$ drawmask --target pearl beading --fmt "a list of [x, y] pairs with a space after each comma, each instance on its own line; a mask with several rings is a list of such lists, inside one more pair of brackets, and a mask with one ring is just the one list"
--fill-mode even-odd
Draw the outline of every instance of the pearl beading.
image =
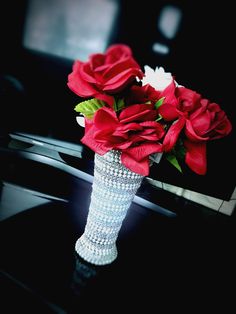
[[76, 242], [75, 247], [76, 252], [85, 260], [96, 265], [103, 265], [108, 264], [115, 260], [117, 256], [117, 252], [116, 241], [123, 221], [135, 195], [142, 182], [144, 177], [129, 170], [121, 162], [120, 157], [121, 153], [118, 151], [112, 150], [102, 156], [95, 154], [94, 169], [94, 178], [92, 187], [91, 200], [84, 232]]

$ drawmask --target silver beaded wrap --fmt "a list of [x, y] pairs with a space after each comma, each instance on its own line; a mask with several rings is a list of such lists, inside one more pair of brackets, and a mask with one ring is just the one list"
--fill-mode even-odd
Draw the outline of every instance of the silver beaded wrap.
[[120, 152], [118, 151], [112, 150], [102, 156], [95, 154], [95, 158], [94, 179], [92, 187], [91, 200], [84, 232], [80, 238], [76, 241], [75, 250], [84, 260], [96, 265], [103, 265], [111, 263], [116, 259], [117, 255], [116, 241], [123, 221], [135, 195], [142, 182], [144, 177], [129, 170], [120, 162]]

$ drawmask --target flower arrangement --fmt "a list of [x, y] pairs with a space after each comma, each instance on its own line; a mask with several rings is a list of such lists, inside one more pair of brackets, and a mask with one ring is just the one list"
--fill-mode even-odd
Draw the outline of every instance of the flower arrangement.
[[155, 160], [155, 156], [163, 155], [181, 172], [181, 165], [183, 161], [194, 172], [203, 176], [207, 170], [207, 161], [206, 146], [208, 141], [222, 138], [231, 132], [232, 126], [227, 116], [219, 105], [203, 97], [198, 93], [177, 83], [171, 73], [166, 73], [162, 67], [153, 69], [148, 66], [144, 67], [145, 72], [142, 71], [140, 66], [134, 58], [130, 47], [123, 44], [113, 44], [103, 53], [92, 54], [87, 62], [76, 60], [73, 65], [73, 69], [68, 78], [68, 87], [76, 94], [85, 100], [76, 105], [75, 110], [85, 118], [85, 133], [81, 141], [100, 156], [111, 150], [117, 150], [121, 152], [121, 163], [135, 173], [145, 176], [149, 174], [150, 159]]

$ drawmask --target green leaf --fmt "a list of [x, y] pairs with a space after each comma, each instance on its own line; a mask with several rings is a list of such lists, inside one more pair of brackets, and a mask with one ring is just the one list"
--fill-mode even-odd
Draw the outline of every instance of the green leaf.
[[116, 112], [124, 108], [125, 107], [125, 103], [123, 98], [121, 99], [115, 100], [114, 104], [114, 108], [115, 112]]
[[80, 103], [76, 105], [77, 106], [73, 109], [77, 112], [79, 112], [83, 114], [86, 118], [91, 119], [92, 119], [95, 112], [99, 109], [105, 105], [105, 103], [99, 99], [93, 98], [94, 99], [87, 100]]
[[175, 155], [170, 153], [169, 152], [166, 156], [167, 160], [176, 168], [182, 173], [182, 170], [180, 165]]
[[163, 97], [159, 99], [155, 104], [155, 109], [157, 109], [163, 104], [165, 97]]
[[183, 160], [184, 159], [186, 154], [186, 150], [185, 147], [181, 146], [181, 148], [180, 146], [177, 153], [179, 158]]
[[174, 155], [180, 160], [184, 160], [185, 158], [186, 153], [186, 149], [185, 148], [182, 140], [180, 138], [176, 143], [176, 144], [173, 150]]

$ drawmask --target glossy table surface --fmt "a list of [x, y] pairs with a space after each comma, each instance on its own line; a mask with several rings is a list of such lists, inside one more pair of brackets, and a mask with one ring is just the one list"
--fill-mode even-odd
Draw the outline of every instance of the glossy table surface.
[[1, 275], [0, 279], [1, 295], [0, 313], [15, 313], [15, 305], [21, 313], [87, 313], [95, 306], [97, 311], [112, 313], [114, 309], [124, 311], [129, 307], [134, 310], [144, 307], [143, 313], [161, 312], [163, 306], [167, 309], [173, 306], [175, 311], [187, 306], [186, 299], [200, 305], [208, 297], [224, 292], [231, 294], [230, 284], [234, 282], [235, 215], [229, 217], [150, 185], [145, 179], [137, 193], [124, 221], [117, 240], [118, 257], [112, 264], [104, 266], [94, 266], [84, 261], [75, 254], [74, 247], [76, 240], [83, 232], [90, 202], [93, 177], [93, 161], [81, 150], [81, 159], [73, 156], [80, 147], [61, 146], [61, 142], [47, 142], [47, 147], [10, 137], [2, 142], [0, 148], [0, 261]]
[[[209, 298], [221, 289], [219, 282], [223, 282], [225, 291], [231, 292], [229, 283], [233, 280], [234, 261], [233, 257], [235, 228], [235, 219], [219, 215], [212, 212], [201, 214], [190, 208], [187, 214], [169, 215], [151, 210], [133, 202], [124, 221], [117, 241], [118, 257], [112, 264], [105, 266], [94, 266], [82, 260], [74, 251], [74, 245], [77, 238], [83, 231], [86, 219], [92, 184], [77, 178], [67, 199], [51, 199], [15, 185], [3, 182], [1, 205], [3, 210], [3, 200], [10, 195], [16, 206], [25, 206], [25, 210], [1, 220], [0, 230], [1, 268], [2, 308], [8, 313], [14, 313], [14, 305], [23, 313], [81, 313], [86, 313], [95, 306], [96, 310], [111, 313], [114, 309], [122, 311], [129, 307], [134, 310], [143, 307], [147, 313], [160, 312], [163, 305], [166, 310], [172, 307], [187, 308], [186, 297], [189, 301], [199, 304], [204, 301], [205, 295]], [[18, 194], [23, 194], [21, 201]]]

